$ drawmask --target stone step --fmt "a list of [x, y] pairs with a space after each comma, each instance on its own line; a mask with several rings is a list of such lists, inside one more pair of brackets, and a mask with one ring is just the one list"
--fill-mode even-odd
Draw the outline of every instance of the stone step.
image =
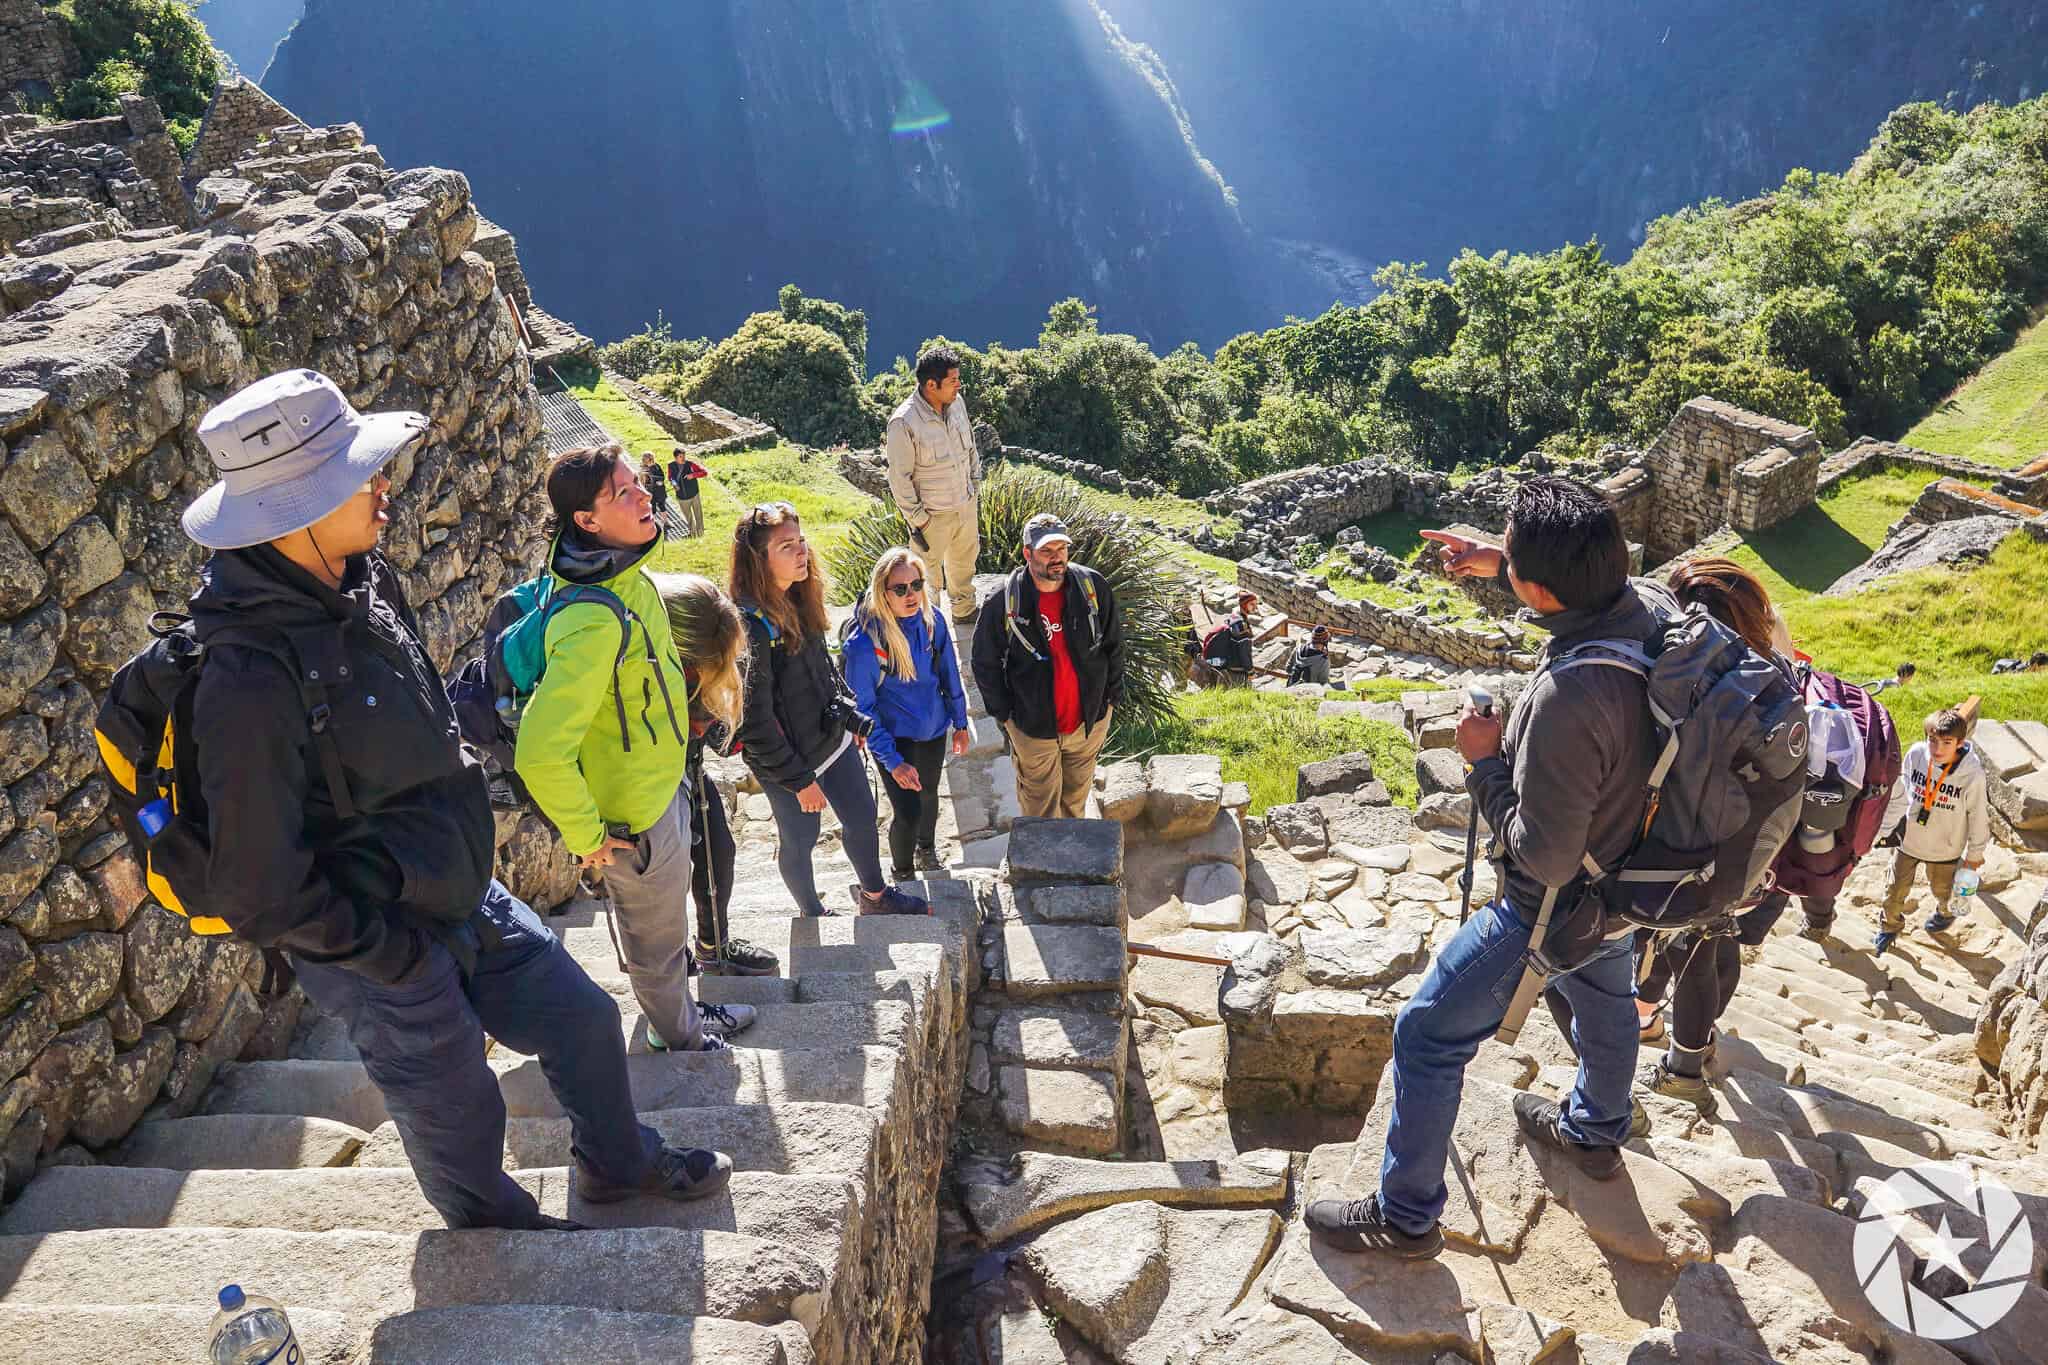
[[358, 1052], [349, 1038], [345, 1025], [339, 1017], [308, 1009], [303, 1016], [309, 1021], [303, 1024], [290, 1049], [290, 1057], [305, 1060], [333, 1060], [352, 1061], [358, 1059]]
[[202, 1106], [208, 1114], [261, 1114], [325, 1118], [369, 1132], [389, 1118], [381, 1093], [359, 1061], [304, 1061], [295, 1059], [230, 1064], [222, 1067]]
[[[184, 1306], [107, 1307], [71, 1304], [27, 1305], [0, 1303], [0, 1342], [5, 1342], [7, 1359], [46, 1365], [103, 1365], [107, 1362], [202, 1362], [208, 1359], [209, 1333], [215, 1309], [210, 1300], [211, 1285], [205, 1275], [194, 1276], [192, 1302]], [[353, 1365], [360, 1324], [338, 1313], [294, 1307], [288, 1312], [304, 1365]]]
[[[728, 1105], [775, 1105], [792, 1102], [886, 1106], [893, 1100], [903, 1065], [900, 1052], [877, 1045], [757, 1051], [742, 1047], [716, 1054], [628, 1054], [627, 1069], [636, 1107], [644, 1111]], [[526, 1060], [499, 1075], [509, 1115], [516, 1117], [561, 1117], [563, 1113], [536, 1060]]]
[[[871, 1044], [900, 1049], [920, 1048], [923, 1036], [916, 1030], [917, 1012], [911, 1004], [896, 999], [866, 1003], [768, 1004], [757, 1006], [756, 1022], [732, 1039], [734, 1045], [756, 1051], [774, 1051], [832, 1046]], [[644, 1021], [635, 1002], [621, 1001], [621, 1018], [629, 1053], [648, 1051]]]
[[[867, 1107], [843, 1104], [794, 1103], [775, 1105], [741, 1105], [667, 1109], [644, 1112], [638, 1116], [672, 1145], [708, 1147], [730, 1155], [739, 1171], [865, 1178], [873, 1163], [877, 1118]], [[507, 1120], [506, 1161], [507, 1170], [560, 1167], [570, 1165], [570, 1121], [566, 1118], [520, 1117]], [[386, 1124], [372, 1134], [352, 1165], [357, 1168], [410, 1167], [394, 1125]]]
[[[442, 1219], [428, 1203], [410, 1169], [386, 1167], [306, 1171], [179, 1171], [104, 1166], [52, 1168], [37, 1178], [0, 1217], [0, 1240], [114, 1229], [238, 1229], [309, 1233], [416, 1234], [443, 1229]], [[690, 1203], [641, 1196], [605, 1205], [588, 1205], [576, 1195], [574, 1177], [566, 1167], [518, 1171], [513, 1178], [533, 1195], [543, 1212], [607, 1229], [656, 1228], [702, 1232], [733, 1231], [787, 1248], [838, 1274], [846, 1231], [858, 1226], [865, 1184], [843, 1176], [788, 1176], [755, 1171], [735, 1174], [726, 1193]]]
[[2004, 1140], [1980, 1131], [1963, 1131], [1925, 1122], [1826, 1085], [1787, 1086], [1755, 1073], [1735, 1070], [1720, 1084], [1721, 1110], [1727, 1118], [1779, 1129], [1795, 1136], [1817, 1138], [1835, 1131], [1890, 1142], [1931, 1160], [1965, 1153], [2000, 1154]]
[[371, 1134], [350, 1125], [323, 1118], [258, 1113], [206, 1115], [148, 1121], [136, 1127], [114, 1156], [121, 1164], [183, 1170], [218, 1169], [280, 1169], [343, 1166], [351, 1164]]
[[713, 1318], [522, 1305], [512, 1307], [427, 1309], [389, 1317], [376, 1326], [359, 1365], [442, 1365], [449, 1361], [491, 1362], [495, 1365], [551, 1365], [571, 1359], [700, 1362], [719, 1365], [792, 1365], [809, 1355], [791, 1356], [777, 1329]]
[[0, 1278], [11, 1306], [190, 1306], [197, 1286], [237, 1283], [282, 1303], [295, 1315], [302, 1309], [334, 1313], [360, 1325], [413, 1309], [548, 1304], [616, 1311], [710, 1316], [768, 1325], [792, 1318], [814, 1332], [820, 1319], [827, 1272], [816, 1259], [755, 1237], [724, 1231], [650, 1227], [562, 1232], [445, 1229], [405, 1234], [350, 1231], [312, 1233], [240, 1228], [182, 1227], [61, 1232], [37, 1236], [0, 1236]]

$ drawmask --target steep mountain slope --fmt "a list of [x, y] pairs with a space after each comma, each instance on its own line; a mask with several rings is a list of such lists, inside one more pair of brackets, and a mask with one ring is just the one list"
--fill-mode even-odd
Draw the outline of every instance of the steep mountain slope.
[[271, 93], [311, 122], [357, 119], [396, 163], [458, 166], [471, 177], [479, 204], [518, 234], [527, 271], [540, 297], [593, 335], [619, 336], [664, 310], [682, 333], [725, 332], [787, 282], [868, 309], [876, 365], [940, 330], [972, 341], [1033, 339], [1050, 300], [1078, 291], [1101, 306], [1104, 324], [1170, 346], [1190, 336], [1215, 344], [1244, 325], [1327, 300], [1255, 242], [1242, 226], [1220, 179], [1200, 162], [1162, 80], [1116, 46], [1090, 0], [938, 9], [901, 0], [725, 0], [689, 5], [623, 0], [595, 11], [536, 0], [445, 0], [426, 6], [391, 0], [312, 0], [264, 78]]
[[1279, 9], [1261, 0], [1103, 0], [1129, 36], [1155, 49], [1171, 72], [1207, 151], [1229, 176], [1253, 227], [1373, 261], [1422, 259], [1440, 268], [1460, 247], [1543, 249], [1596, 234], [1623, 256], [1650, 218], [1711, 196], [1741, 200], [1776, 185], [1792, 167], [1842, 170], [1888, 112], [1908, 100], [1951, 98], [1955, 106], [2028, 97], [2048, 86], [2048, 11], [2035, 0], [1675, 0], [1548, 0], [1538, 7], [1479, 0], [1300, 0]]
[[261, 78], [276, 46], [303, 11], [305, 0], [199, 0], [196, 11], [219, 49], [230, 57], [243, 74], [252, 80]]

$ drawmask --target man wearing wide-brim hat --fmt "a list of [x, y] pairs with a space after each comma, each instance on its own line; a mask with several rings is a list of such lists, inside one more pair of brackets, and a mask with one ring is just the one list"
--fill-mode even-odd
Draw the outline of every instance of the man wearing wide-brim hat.
[[[190, 606], [205, 654], [191, 724], [210, 840], [207, 885], [233, 931], [261, 947], [283, 949], [313, 1002], [341, 1018], [394, 1119], [424, 1194], [451, 1227], [576, 1228], [547, 1214], [503, 1169], [505, 1106], [484, 1054], [484, 1033], [538, 1058], [571, 1122], [580, 1192], [698, 1198], [725, 1185], [732, 1163], [718, 1152], [669, 1148], [633, 1114], [618, 1009], [531, 911], [493, 878], [494, 823], [483, 773], [465, 757], [452, 711], [393, 571], [375, 549], [389, 512], [387, 463], [423, 437], [428, 419], [417, 413], [358, 414], [326, 376], [300, 369], [267, 377], [214, 406], [198, 430], [222, 477], [183, 516], [188, 535], [212, 551]], [[268, 632], [289, 648], [263, 647]]]

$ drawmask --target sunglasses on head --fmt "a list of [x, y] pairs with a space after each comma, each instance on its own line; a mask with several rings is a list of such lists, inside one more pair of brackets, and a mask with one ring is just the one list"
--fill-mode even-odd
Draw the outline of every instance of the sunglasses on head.
[[922, 577], [918, 577], [907, 583], [894, 583], [887, 585], [887, 591], [892, 595], [899, 598], [907, 598], [913, 594], [920, 593], [924, 590], [926, 580]]

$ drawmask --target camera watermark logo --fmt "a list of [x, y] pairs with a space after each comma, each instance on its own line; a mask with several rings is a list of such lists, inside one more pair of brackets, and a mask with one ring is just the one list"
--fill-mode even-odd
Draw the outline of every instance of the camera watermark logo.
[[2029, 1279], [2033, 1252], [2032, 1232], [2017, 1199], [2010, 1189], [1967, 1168], [1948, 1163], [1925, 1163], [1896, 1173], [1871, 1191], [1858, 1220], [1852, 1247], [1856, 1276], [1869, 1302], [1893, 1327], [1932, 1340], [1952, 1340], [1976, 1334], [1997, 1323], [2018, 1301]]

